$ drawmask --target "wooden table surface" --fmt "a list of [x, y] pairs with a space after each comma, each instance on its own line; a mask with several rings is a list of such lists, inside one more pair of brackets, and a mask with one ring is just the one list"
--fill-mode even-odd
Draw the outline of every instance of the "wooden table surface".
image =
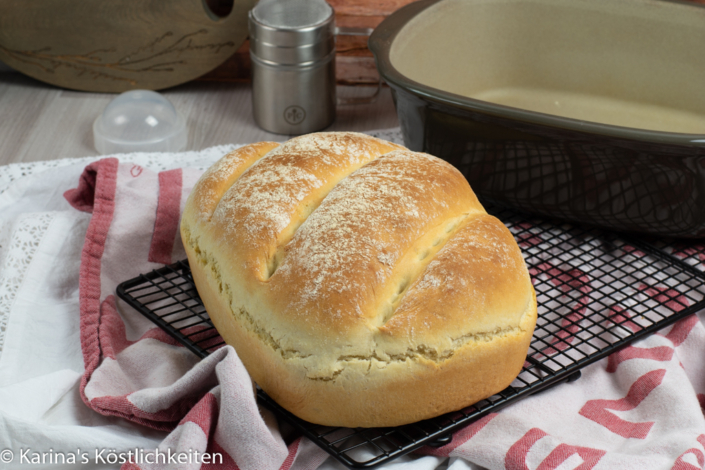
[[[117, 95], [74, 91], [57, 88], [27, 77], [19, 73], [0, 69], [0, 165], [15, 163], [98, 155], [93, 144], [92, 123], [108, 103]], [[249, 83], [195, 81], [166, 90], [161, 91], [186, 118], [189, 135], [186, 150], [198, 150], [220, 144], [245, 143], [266, 140], [286, 140], [287, 136], [269, 133], [256, 126], [252, 116], [251, 89]], [[336, 122], [326, 130], [360, 131], [391, 128], [399, 125], [389, 89], [383, 88], [377, 100], [371, 104], [338, 106]], [[373, 88], [359, 87], [338, 87], [338, 97], [356, 97], [370, 94]]]

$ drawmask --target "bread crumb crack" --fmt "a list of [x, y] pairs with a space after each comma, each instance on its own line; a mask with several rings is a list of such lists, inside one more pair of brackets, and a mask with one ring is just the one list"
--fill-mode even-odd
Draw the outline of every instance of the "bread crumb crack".
[[347, 355], [339, 356], [336, 361], [339, 366], [332, 375], [321, 377], [307, 377], [307, 379], [332, 381], [340, 375], [347, 367], [350, 363], [357, 362], [369, 362], [367, 372], [370, 372], [372, 365], [372, 361], [376, 361], [383, 365], [381, 368], [385, 368], [390, 365], [396, 363], [402, 363], [408, 361], [417, 361], [421, 359], [438, 364], [450, 359], [455, 354], [457, 350], [470, 343], [475, 342], [488, 342], [509, 335], [519, 333], [522, 331], [519, 327], [508, 327], [506, 328], [499, 328], [490, 332], [483, 332], [466, 334], [456, 338], [450, 339], [455, 349], [442, 351], [439, 351], [432, 347], [423, 344], [413, 348], [408, 348], [405, 352], [396, 354], [390, 354], [382, 353], [376, 350], [369, 355]]

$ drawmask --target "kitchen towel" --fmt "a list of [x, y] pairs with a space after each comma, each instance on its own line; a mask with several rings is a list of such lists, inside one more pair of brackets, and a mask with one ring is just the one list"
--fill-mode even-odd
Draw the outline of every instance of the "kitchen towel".
[[[9, 294], [0, 292], [0, 310], [9, 309], [0, 364], [0, 446], [17, 454], [44, 439], [44, 450], [78, 454], [90, 451], [92, 465], [103, 463], [89, 446], [109, 446], [101, 458], [132, 455], [133, 464], [122, 464], [122, 468], [342, 469], [311, 442], [292, 433], [255, 402], [251, 382], [233, 350], [225, 346], [201, 362], [113, 295], [117, 283], [184, 257], [178, 236], [178, 216], [185, 198], [201, 171], [185, 167], [157, 172], [130, 162], [129, 155], [92, 162], [79, 176], [77, 171], [45, 176], [43, 187], [54, 180], [53, 196], [73, 176], [76, 182], [65, 196], [75, 209], [68, 209], [55, 200], [41, 211], [10, 217], [13, 194], [0, 196], [0, 216], [5, 224], [26, 225], [24, 240], [0, 240], [0, 286], [10, 285], [21, 273], [23, 282]], [[705, 422], [701, 407], [705, 402], [705, 330], [699, 313], [586, 368], [578, 381], [558, 386], [490, 415], [459, 431], [448, 445], [437, 449], [426, 448], [384, 469], [629, 469], [696, 469], [705, 465]], [[69, 334], [81, 347], [79, 353], [51, 348], [51, 337]], [[33, 254], [27, 267], [10, 254], [15, 243], [24, 243]], [[184, 455], [188, 463], [149, 464], [160, 453], [162, 459]], [[197, 461], [205, 455], [223, 458], [223, 464]], [[46, 229], [52, 236], [33, 242], [31, 236]], [[43, 357], [32, 363], [33, 350]], [[117, 468], [120, 463], [106, 463], [105, 468]], [[76, 308], [73, 319], [68, 314], [69, 306]], [[18, 234], [15, 228], [1, 233]]]
[[197, 170], [178, 169], [155, 173], [131, 163], [121, 164], [113, 157], [90, 164], [82, 174], [77, 188], [66, 192], [65, 197], [75, 209], [92, 213], [81, 257], [80, 280], [80, 335], [85, 367], [80, 389], [83, 402], [101, 414], [118, 416], [144, 426], [171, 432], [159, 447], [167, 453], [163, 459], [156, 450], [151, 454], [138, 453], [124, 465], [125, 469], [170, 467], [179, 457], [183, 468], [200, 468], [201, 464], [222, 464], [216, 468], [269, 469], [290, 468], [299, 446], [298, 440], [287, 448], [272, 418], [264, 419], [257, 405], [252, 384], [242, 364], [231, 347], [221, 348], [199, 364], [196, 357], [153, 324], [129, 308], [119, 308], [114, 292], [120, 282], [185, 257], [179, 234], [179, 217], [189, 191], [200, 174]]

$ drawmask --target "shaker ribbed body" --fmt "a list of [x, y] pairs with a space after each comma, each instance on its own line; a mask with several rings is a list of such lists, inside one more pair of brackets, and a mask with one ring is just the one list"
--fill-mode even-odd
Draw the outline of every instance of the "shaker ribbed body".
[[320, 130], [330, 125], [335, 119], [336, 96], [335, 83], [335, 34], [334, 11], [324, 2], [300, 1], [283, 2], [263, 1], [249, 13], [250, 53], [252, 63], [253, 111], [256, 124], [270, 132], [284, 134], [303, 134]]

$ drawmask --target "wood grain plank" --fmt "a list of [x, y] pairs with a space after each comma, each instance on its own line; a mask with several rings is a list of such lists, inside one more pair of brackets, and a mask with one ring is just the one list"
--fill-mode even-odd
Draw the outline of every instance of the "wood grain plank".
[[46, 108], [48, 102], [52, 100], [57, 91], [48, 88], [35, 80], [29, 79], [17, 73], [6, 73], [2, 74], [6, 77], [4, 82], [0, 87], [0, 110], [2, 110], [2, 118], [0, 122], [0, 164], [18, 161], [24, 161], [26, 153], [26, 148], [32, 139], [24, 136], [42, 136], [41, 129], [37, 127], [37, 122]]
[[[109, 94], [63, 90], [40, 82], [15, 72], [0, 72], [0, 164], [26, 162], [98, 155], [93, 146], [92, 123], [115, 95]], [[265, 140], [286, 140], [289, 136], [269, 133], [257, 127], [252, 118], [251, 89], [249, 83], [194, 81], [162, 92], [186, 118], [189, 135], [187, 150], [198, 150], [219, 144], [244, 143]], [[390, 91], [384, 88], [377, 101], [371, 104], [339, 106], [336, 121], [327, 129], [358, 131], [390, 128], [399, 126]], [[350, 87], [340, 86], [337, 93], [342, 97], [361, 97], [373, 91], [370, 87]]]
[[371, 16], [387, 16], [405, 5], [410, 3], [415, 0], [327, 0], [329, 4], [333, 7], [337, 15], [344, 15], [368, 17]]

